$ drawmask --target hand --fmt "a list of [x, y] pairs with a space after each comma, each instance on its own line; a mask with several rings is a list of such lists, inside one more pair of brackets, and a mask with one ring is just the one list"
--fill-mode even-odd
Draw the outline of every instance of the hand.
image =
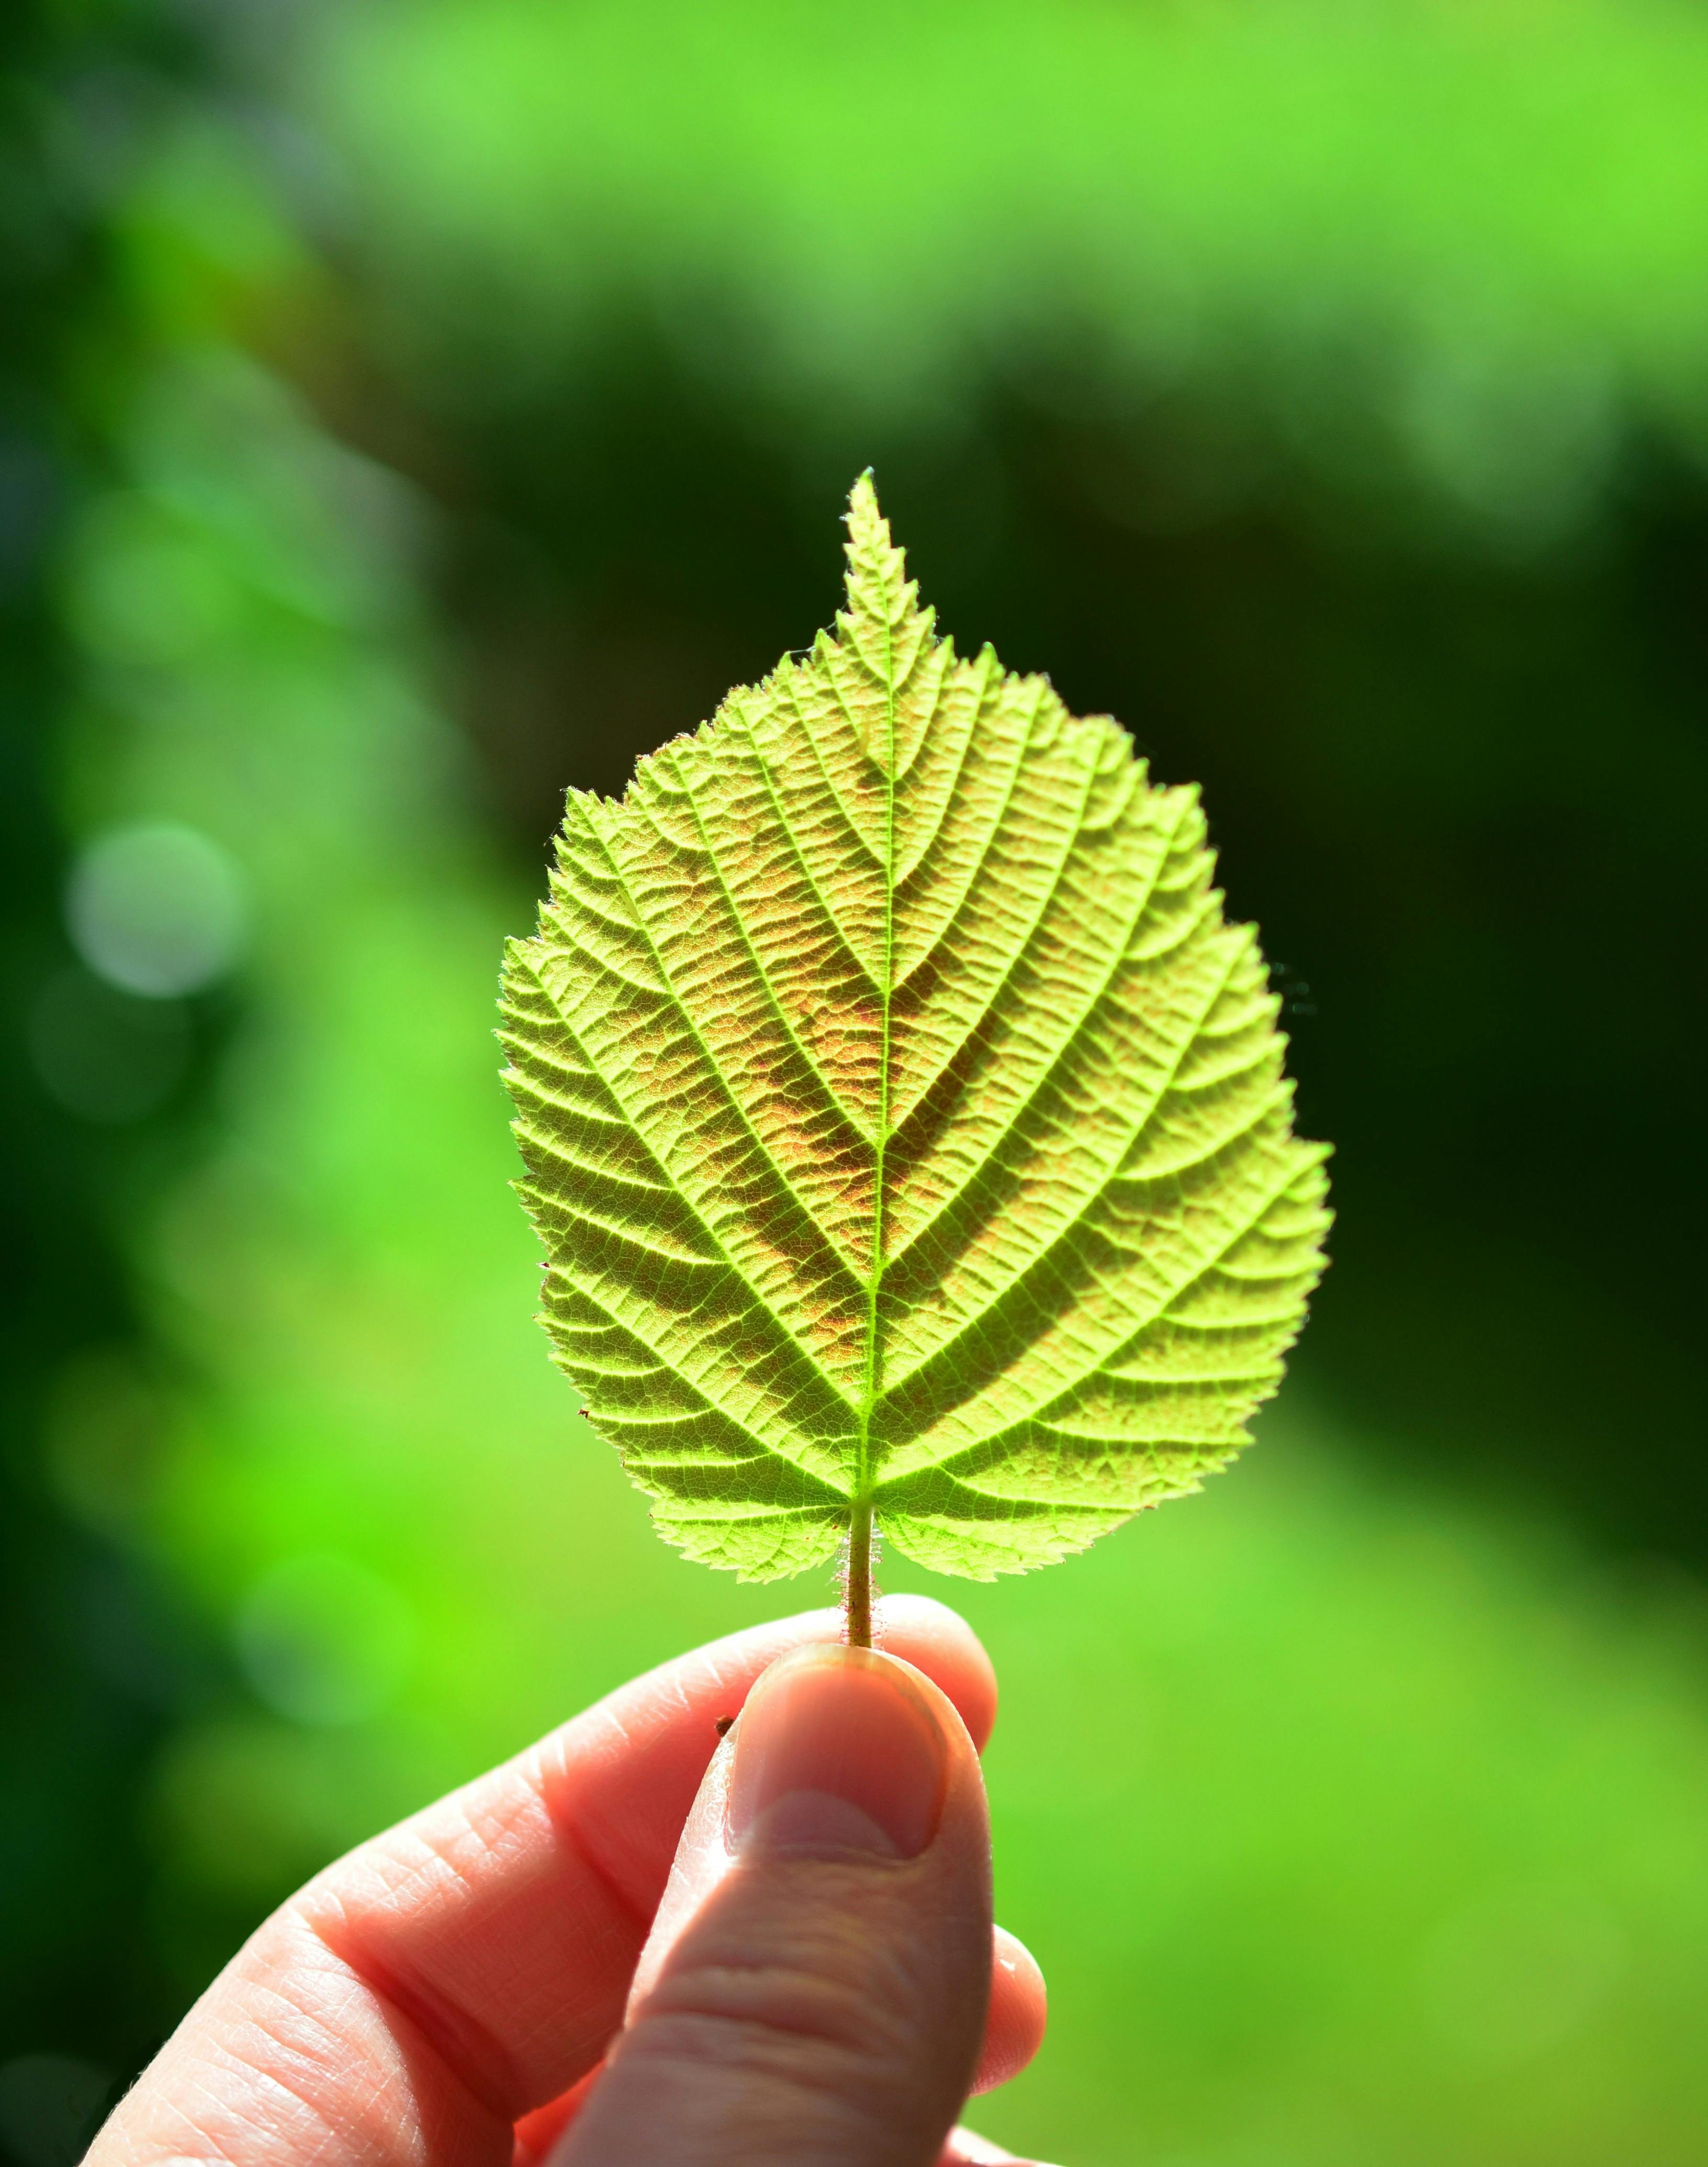
[[1010, 2156], [950, 2125], [967, 2091], [1002, 2081], [1030, 2059], [1044, 2025], [1042, 1979], [1018, 1942], [991, 1926], [986, 1807], [976, 1756], [995, 1715], [994, 1677], [970, 1629], [939, 1604], [904, 1597], [885, 1603], [882, 1656], [841, 1649], [838, 1613], [819, 1611], [721, 1640], [627, 1685], [523, 1755], [328, 1868], [261, 1928], [203, 1997], [96, 2139], [87, 2167], [159, 2167], [212, 2160], [239, 2167], [949, 2167]]

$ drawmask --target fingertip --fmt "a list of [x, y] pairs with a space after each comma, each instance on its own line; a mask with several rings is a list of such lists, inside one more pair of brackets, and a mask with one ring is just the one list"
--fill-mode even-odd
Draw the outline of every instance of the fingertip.
[[994, 1927], [991, 1991], [983, 2044], [972, 2090], [975, 2094], [988, 2091], [1009, 2080], [1029, 2064], [1041, 2045], [1048, 2023], [1048, 1994], [1041, 1970], [1023, 1942], [1000, 1926]]
[[995, 1725], [998, 1694], [994, 1666], [973, 1629], [949, 1606], [923, 1595], [900, 1594], [882, 1597], [878, 1610], [877, 1640], [883, 1650], [908, 1662], [935, 1682], [955, 1707], [976, 1747], [981, 1751]]
[[[755, 1684], [735, 1732], [727, 1818], [728, 1838], [737, 1852], [830, 1840], [828, 1831], [854, 1816], [843, 1837], [864, 1849], [870, 1836], [900, 1859], [915, 1859], [929, 1846], [942, 1818], [959, 1725], [933, 1680], [885, 1650], [838, 1645], [801, 1648], [773, 1665]], [[962, 1741], [960, 1757], [970, 1770], [973, 1762]]]

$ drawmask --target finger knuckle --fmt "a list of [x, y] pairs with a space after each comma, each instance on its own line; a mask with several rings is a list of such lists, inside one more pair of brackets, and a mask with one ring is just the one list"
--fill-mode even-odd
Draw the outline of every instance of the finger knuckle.
[[682, 2061], [729, 2066], [732, 2063], [793, 2087], [846, 2099], [865, 2099], [886, 2075], [905, 2069], [913, 2056], [918, 2027], [912, 1984], [884, 1952], [863, 1945], [857, 1931], [823, 1937], [812, 1952], [782, 1952], [759, 1962], [713, 1960], [687, 1966], [664, 1983], [647, 2006], [641, 2027], [648, 2050]]

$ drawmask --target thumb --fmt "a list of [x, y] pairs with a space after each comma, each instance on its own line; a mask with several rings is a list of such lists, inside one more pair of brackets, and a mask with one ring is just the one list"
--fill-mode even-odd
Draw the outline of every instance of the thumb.
[[559, 2154], [561, 2167], [927, 2167], [936, 2160], [973, 2077], [989, 1998], [991, 1941], [989, 1846], [983, 1786], [974, 1748], [951, 1703], [907, 1663], [870, 1650], [819, 1646], [785, 1657], [763, 1675], [703, 1783], [631, 2001], [629, 2024]]

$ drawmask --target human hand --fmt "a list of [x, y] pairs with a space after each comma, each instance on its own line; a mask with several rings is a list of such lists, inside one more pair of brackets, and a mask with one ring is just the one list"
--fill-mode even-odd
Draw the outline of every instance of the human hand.
[[[215, 1981], [97, 2138], [86, 2167], [181, 2167], [190, 2160], [251, 2167], [949, 2167], [1010, 2157], [951, 2124], [967, 2091], [1002, 2081], [1029, 2061], [1044, 2031], [1044, 1984], [1026, 1951], [991, 1924], [987, 1820], [976, 1756], [995, 1716], [991, 1666], [965, 1623], [937, 1603], [902, 1597], [884, 1604], [884, 1655], [841, 1649], [838, 1613], [816, 1612], [717, 1641], [627, 1685], [517, 1758], [329, 1867], [263, 1926]], [[718, 1726], [748, 1705], [722, 1749]]]

